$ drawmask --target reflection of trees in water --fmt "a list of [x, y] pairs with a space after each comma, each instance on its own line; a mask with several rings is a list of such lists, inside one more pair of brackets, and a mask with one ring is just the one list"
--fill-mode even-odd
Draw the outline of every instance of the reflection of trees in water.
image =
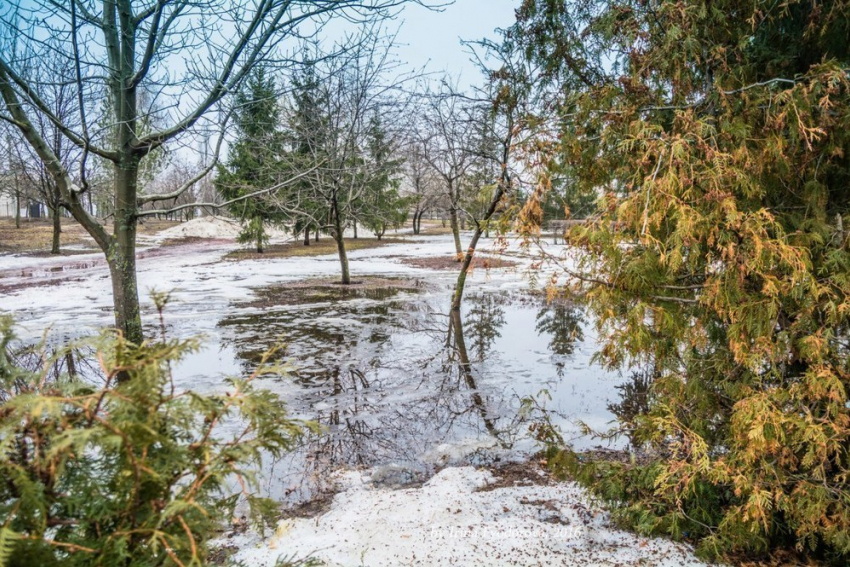
[[[95, 347], [57, 343], [21, 344], [13, 341], [3, 345], [3, 352], [0, 356], [5, 356], [5, 360], [10, 366], [25, 372], [44, 375], [43, 381], [47, 383], [55, 381], [62, 376], [94, 382], [102, 378], [101, 369], [95, 357]], [[13, 380], [8, 385], [4, 384], [0, 389], [0, 403], [8, 398], [9, 391], [18, 394], [23, 383], [19, 380]], [[0, 363], [0, 377], [4, 371]]]
[[501, 336], [500, 328], [505, 324], [505, 310], [501, 303], [505, 300], [493, 294], [481, 294], [467, 297], [467, 302], [471, 307], [465, 317], [463, 332], [470, 342], [470, 349], [478, 362], [484, 360], [491, 349], [495, 340]]
[[[324, 432], [310, 439], [306, 449], [308, 467], [318, 474], [341, 465], [368, 466], [384, 462], [416, 463], [421, 459], [423, 448], [449, 440], [456, 428], [472, 431], [482, 429], [498, 440], [497, 418], [492, 416], [485, 397], [479, 389], [475, 376], [475, 369], [468, 353], [464, 324], [459, 313], [450, 316], [449, 328], [443, 327], [443, 336], [449, 335], [448, 343], [442, 338], [431, 341], [431, 352], [422, 352], [418, 358], [405, 360], [406, 374], [401, 375], [403, 383], [390, 383], [388, 377], [387, 367], [371, 365], [336, 367], [329, 382], [332, 387], [311, 393], [316, 409], [315, 420], [324, 427]], [[388, 404], [386, 398], [392, 395], [403, 398]]]
[[[460, 311], [452, 311], [450, 315], [450, 333], [453, 338], [449, 343], [456, 357], [450, 353], [449, 360], [456, 363], [457, 372], [469, 389], [472, 406], [479, 414], [488, 434], [499, 440], [499, 433], [479, 391], [474, 375], [474, 369], [469, 357], [464, 336], [465, 330]], [[473, 329], [473, 348], [481, 348], [478, 360], [483, 360], [487, 350], [494, 339], [500, 335], [498, 329], [504, 322], [504, 310], [499, 307], [493, 308], [494, 303], [491, 298], [478, 304], [485, 305], [485, 309], [479, 312], [489, 316], [479, 315], [469, 328]], [[489, 341], [488, 346], [484, 347], [482, 341]]]
[[615, 415], [621, 427], [621, 431], [625, 433], [632, 445], [636, 445], [635, 432], [636, 420], [639, 416], [644, 415], [649, 411], [650, 403], [651, 388], [656, 376], [653, 370], [633, 371], [626, 382], [616, 386], [616, 389], [620, 391], [620, 401], [607, 403], [607, 407], [610, 412]]
[[545, 302], [540, 308], [536, 316], [536, 330], [539, 334], [546, 333], [550, 335], [549, 347], [553, 354], [565, 356], [573, 354], [576, 343], [584, 339], [582, 328], [583, 320], [583, 310], [575, 304], [564, 300], [556, 300], [551, 302]]
[[319, 424], [323, 430], [306, 438], [298, 454], [289, 457], [286, 476], [298, 485], [297, 491], [311, 491], [327, 477], [327, 472], [341, 466], [366, 467], [395, 462], [411, 470], [423, 470], [423, 452], [462, 435], [500, 436], [498, 418], [490, 408], [500, 408], [505, 401], [486, 396], [479, 388], [479, 374], [490, 361], [470, 358], [473, 353], [485, 358], [505, 321], [504, 308], [495, 300], [484, 297], [473, 309], [472, 319], [465, 321], [457, 314], [451, 317], [434, 313], [425, 302], [387, 302], [369, 305], [341, 302], [315, 308], [283, 310], [260, 315], [234, 316], [219, 325], [229, 333], [238, 357], [247, 365], [276, 340], [289, 345], [294, 381], [303, 388], [291, 403], [300, 415]]

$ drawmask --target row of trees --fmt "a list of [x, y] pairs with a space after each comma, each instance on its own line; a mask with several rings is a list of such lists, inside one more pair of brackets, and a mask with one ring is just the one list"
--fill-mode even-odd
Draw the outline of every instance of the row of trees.
[[[237, 133], [226, 164], [219, 168], [216, 184], [232, 213], [243, 220], [242, 242], [254, 243], [262, 253], [269, 225], [286, 225], [309, 246], [311, 231], [329, 231], [338, 245], [343, 284], [350, 281], [343, 234], [364, 225], [380, 239], [388, 228], [398, 226], [412, 213], [414, 234], [420, 232], [422, 216], [435, 209], [448, 216], [454, 238], [455, 252], [463, 274], [468, 270], [479, 237], [489, 231], [492, 217], [508, 209], [508, 194], [516, 202], [515, 154], [529, 128], [523, 117], [528, 99], [520, 99], [513, 90], [514, 74], [523, 72], [496, 44], [481, 44], [482, 49], [501, 57], [499, 73], [487, 72], [488, 83], [471, 97], [445, 85], [439, 92], [412, 92], [407, 86], [415, 76], [392, 76], [391, 49], [375, 38], [340, 58], [316, 54], [291, 78], [291, 89], [282, 96], [274, 74], [265, 67], [257, 69], [237, 96], [234, 117]], [[468, 248], [461, 241], [461, 228], [474, 228]]]
[[[26, 153], [57, 219], [62, 208], [84, 227], [105, 254], [112, 276], [116, 326], [133, 342], [142, 340], [135, 262], [136, 225], [145, 217], [181, 215], [226, 207], [245, 222], [242, 239], [263, 248], [269, 224], [284, 224], [309, 239], [311, 233], [329, 232], [337, 243], [343, 282], [350, 283], [344, 233], [362, 226], [380, 236], [412, 213], [416, 233], [426, 211], [446, 210], [455, 236], [455, 250], [465, 275], [480, 235], [489, 231], [491, 217], [507, 209], [507, 194], [517, 195], [510, 175], [520, 106], [510, 92], [508, 75], [489, 74], [486, 88], [471, 97], [446, 89], [426, 97], [411, 95], [416, 76], [399, 74], [375, 29], [401, 5], [394, 0], [264, 2], [249, 10], [226, 2], [203, 6], [199, 16], [190, 0], [96, 2], [76, 0], [60, 7], [51, 2], [9, 3], [2, 14], [0, 73], [1, 116], [16, 156]], [[362, 25], [363, 32], [327, 53], [300, 48], [336, 16]], [[178, 157], [201, 147], [205, 154], [196, 166], [182, 166]], [[475, 230], [469, 247], [463, 248], [459, 230], [470, 223]], [[207, 57], [182, 58], [190, 45], [206, 48]], [[218, 166], [218, 153], [229, 146], [227, 163]], [[217, 194], [212, 196], [207, 188], [213, 172]], [[224, 31], [219, 21], [240, 30], [235, 35]]]
[[[147, 165], [158, 160], [163, 151], [195, 146], [200, 141], [220, 131], [229, 112], [226, 105], [259, 63], [273, 59], [283, 66], [294, 63], [288, 42], [314, 36], [336, 17], [364, 25], [392, 15], [402, 3], [395, 0], [268, 0], [246, 6], [224, 0], [197, 2], [193, 0], [73, 0], [64, 4], [39, 0], [32, 2], [6, 2], [0, 14], [0, 93], [3, 103], [0, 116], [40, 159], [65, 209], [86, 229], [106, 256], [111, 275], [116, 325], [132, 343], [143, 340], [136, 275], [136, 225], [145, 216], [169, 214], [179, 207], [147, 208], [154, 204], [170, 203], [187, 193], [213, 166], [207, 164], [175, 190], [165, 193], [145, 193], [141, 183]], [[99, 162], [110, 172], [111, 228], [91, 210], [92, 164]], [[42, 120], [80, 155], [66, 162], [39, 126]], [[69, 94], [66, 114], [57, 112], [48, 94], [57, 84], [67, 85]]]
[[286, 225], [297, 235], [304, 234], [304, 244], [309, 246], [311, 233], [329, 232], [337, 244], [342, 270], [342, 284], [350, 283], [344, 236], [347, 227], [356, 231], [359, 224], [370, 230], [380, 239], [390, 227], [399, 227], [406, 219], [411, 200], [401, 196], [401, 137], [403, 122], [392, 118], [399, 115], [398, 98], [384, 96], [390, 88], [382, 84], [387, 66], [374, 41], [360, 45], [349, 56], [310, 61], [295, 75], [289, 95], [281, 98], [274, 78], [262, 67], [256, 69], [236, 98], [235, 124], [239, 135], [231, 146], [227, 163], [220, 167], [215, 182], [226, 202], [235, 201], [229, 209], [244, 222], [240, 241], [255, 243], [258, 252], [262, 252], [267, 238], [267, 225]]

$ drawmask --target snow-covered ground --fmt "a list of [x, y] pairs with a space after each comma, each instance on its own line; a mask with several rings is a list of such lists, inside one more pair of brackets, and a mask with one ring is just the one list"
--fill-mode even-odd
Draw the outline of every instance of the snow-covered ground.
[[329, 510], [316, 518], [283, 519], [273, 536], [263, 540], [255, 535], [237, 535], [223, 538], [215, 543], [239, 548], [233, 559], [255, 567], [273, 567], [278, 557], [295, 558], [312, 557], [331, 567], [370, 566], [498, 566], [632, 566], [677, 567], [705, 565], [694, 557], [688, 547], [665, 540], [644, 538], [610, 527], [606, 514], [590, 503], [584, 490], [573, 483], [549, 485], [526, 484], [486, 489], [495, 480], [490, 472], [469, 467], [451, 467], [442, 470], [421, 487], [402, 489], [376, 488], [369, 480], [368, 474], [351, 473], [344, 480], [347, 488], [336, 496]]
[[[235, 228], [217, 220], [198, 219], [162, 233], [139, 249], [138, 274], [145, 321], [155, 320], [147, 289], [173, 291], [166, 315], [171, 336], [204, 335], [210, 347], [189, 358], [178, 368], [184, 388], [216, 389], [224, 376], [245, 371], [238, 350], [251, 343], [259, 327], [328, 327], [335, 355], [355, 362], [371, 383], [371, 389], [328, 395], [328, 388], [281, 379], [267, 384], [286, 397], [297, 416], [320, 421], [335, 412], [352, 431], [339, 431], [332, 441], [350, 443], [352, 454], [334, 453], [327, 458], [345, 471], [347, 462], [368, 463], [342, 475], [345, 490], [336, 495], [329, 511], [317, 518], [286, 520], [268, 540], [243, 534], [222, 543], [241, 547], [237, 557], [249, 565], [273, 565], [277, 555], [314, 555], [332, 565], [699, 565], [687, 548], [662, 540], [646, 540], [612, 528], [602, 511], [588, 503], [585, 492], [573, 484], [518, 486], [476, 491], [492, 480], [486, 471], [449, 465], [421, 487], [396, 490], [376, 487], [371, 481], [395, 459], [374, 470], [369, 459], [377, 451], [419, 451], [403, 463], [451, 464], [494, 443], [482, 422], [501, 424], [516, 398], [548, 388], [557, 407], [598, 427], [607, 421], [606, 398], [617, 382], [588, 365], [594, 339], [589, 328], [572, 355], [555, 360], [535, 327], [542, 316], [527, 308], [504, 311], [489, 366], [475, 366], [477, 385], [447, 383], [430, 374], [414, 374], [407, 347], [425, 340], [398, 323], [376, 348], [373, 320], [376, 300], [350, 299], [343, 310], [337, 303], [290, 307], [251, 306], [259, 291], [272, 285], [311, 278], [336, 278], [340, 269], [335, 255], [235, 261], [222, 260], [234, 247]], [[0, 255], [0, 293], [0, 309], [15, 314], [21, 339], [35, 341], [51, 326], [53, 338], [78, 338], [112, 323], [111, 285], [100, 253], [57, 258]], [[407, 241], [349, 253], [353, 278], [369, 275], [420, 279], [432, 289], [430, 301], [446, 305], [455, 274], [408, 266], [402, 259], [447, 256], [454, 250], [450, 235], [407, 237]], [[517, 269], [475, 270], [467, 284], [467, 294], [500, 294], [529, 288], [524, 270], [534, 259], [510, 257], [521, 262]], [[435, 416], [446, 415], [454, 433], [432, 438]], [[356, 426], [365, 428], [396, 426], [375, 440], [363, 438]], [[159, 248], [156, 242], [188, 236], [210, 239]], [[421, 296], [398, 300], [396, 309], [413, 312]], [[264, 483], [281, 485], [283, 476], [275, 470]], [[495, 241], [484, 240], [480, 250], [494, 252]], [[509, 243], [509, 252], [519, 252], [518, 242]], [[384, 366], [376, 370], [371, 366], [378, 357]], [[271, 494], [290, 490], [279, 485]], [[479, 407], [469, 404], [471, 394]], [[253, 317], [249, 332], [243, 329]]]

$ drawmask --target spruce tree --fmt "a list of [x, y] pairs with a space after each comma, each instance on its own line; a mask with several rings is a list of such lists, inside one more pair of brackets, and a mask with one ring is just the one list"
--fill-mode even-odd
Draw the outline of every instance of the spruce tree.
[[[216, 181], [216, 187], [225, 200], [237, 199], [274, 186], [282, 177], [281, 157], [283, 150], [283, 139], [280, 127], [280, 110], [273, 78], [269, 76], [264, 68], [259, 67], [254, 70], [243, 88], [236, 96], [235, 120], [237, 132], [237, 138], [230, 148], [229, 156], [226, 166], [220, 167]], [[237, 239], [240, 243], [254, 243], [258, 253], [262, 253], [268, 240], [267, 226], [283, 222], [284, 217], [280, 209], [266, 193], [242, 199], [231, 206], [230, 211], [242, 221], [242, 230]]]
[[380, 240], [388, 228], [400, 226], [406, 220], [410, 201], [399, 194], [402, 161], [394, 155], [394, 149], [379, 115], [375, 112], [370, 119], [366, 150], [367, 158], [362, 162], [363, 174], [367, 179], [364, 194], [359, 203], [360, 215], [365, 225]]

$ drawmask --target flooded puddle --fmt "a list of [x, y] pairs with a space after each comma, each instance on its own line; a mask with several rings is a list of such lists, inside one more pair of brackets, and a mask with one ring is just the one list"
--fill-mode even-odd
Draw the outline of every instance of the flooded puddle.
[[[321, 433], [307, 437], [298, 449], [266, 467], [261, 476], [265, 495], [292, 504], [313, 497], [337, 468], [370, 468], [372, 480], [391, 486], [423, 481], [445, 465], [489, 463], [528, 455], [538, 448], [528, 431], [525, 400], [533, 397], [578, 449], [592, 448], [601, 443], [581, 433], [580, 421], [597, 430], [607, 430], [616, 415], [627, 415], [642, 399], [638, 383], [590, 364], [598, 343], [592, 324], [581, 307], [567, 302], [547, 303], [543, 294], [528, 292], [529, 283], [518, 270], [489, 273], [479, 270], [470, 283], [461, 313], [451, 316], [448, 310], [455, 273], [410, 268], [396, 257], [443, 257], [451, 241], [437, 237], [363, 253], [352, 261], [358, 285], [346, 287], [333, 283], [337, 269], [334, 257], [268, 262], [220, 262], [228, 247], [208, 243], [183, 257], [170, 248], [154, 261], [141, 261], [140, 288], [176, 289], [165, 316], [169, 336], [183, 338], [201, 335], [203, 348], [174, 367], [176, 386], [208, 393], [222, 389], [223, 377], [250, 375], [267, 349], [283, 344], [276, 361], [286, 364], [287, 372], [261, 378], [262, 386], [278, 393], [288, 403], [289, 415], [321, 425]], [[105, 266], [78, 270], [89, 273], [84, 283], [62, 282], [48, 294], [11, 294], [26, 342], [37, 343], [45, 327], [55, 323], [52, 340], [63, 342], [85, 336], [110, 323], [111, 308]], [[149, 304], [144, 313], [150, 336], [158, 335], [155, 314]], [[81, 284], [86, 290], [84, 311], [61, 297], [78, 298]], [[25, 278], [29, 286], [38, 278]]]
[[593, 446], [598, 442], [579, 435], [575, 419], [604, 430], [613, 418], [608, 405], [622, 379], [589, 365], [596, 341], [580, 307], [566, 302], [547, 303], [543, 295], [514, 291], [479, 292], [467, 296], [461, 314], [447, 315], [449, 289], [387, 280], [350, 289], [331, 284], [280, 285], [257, 289], [252, 299], [232, 304], [231, 314], [217, 322], [218, 351], [205, 353], [208, 369], [194, 357], [176, 369], [178, 380], [193, 388], [198, 377], [209, 376], [214, 366], [234, 364], [242, 374], [251, 373], [267, 350], [283, 344], [276, 361], [287, 364], [288, 374], [263, 378], [266, 387], [280, 391], [294, 416], [320, 424], [323, 432], [312, 436], [283, 462], [270, 464], [266, 475], [269, 495], [282, 500], [297, 501], [313, 497], [331, 471], [341, 468], [374, 468], [372, 479], [392, 486], [425, 480], [443, 465], [486, 463], [525, 454], [535, 449], [520, 411], [524, 399], [535, 395], [578, 446]]

